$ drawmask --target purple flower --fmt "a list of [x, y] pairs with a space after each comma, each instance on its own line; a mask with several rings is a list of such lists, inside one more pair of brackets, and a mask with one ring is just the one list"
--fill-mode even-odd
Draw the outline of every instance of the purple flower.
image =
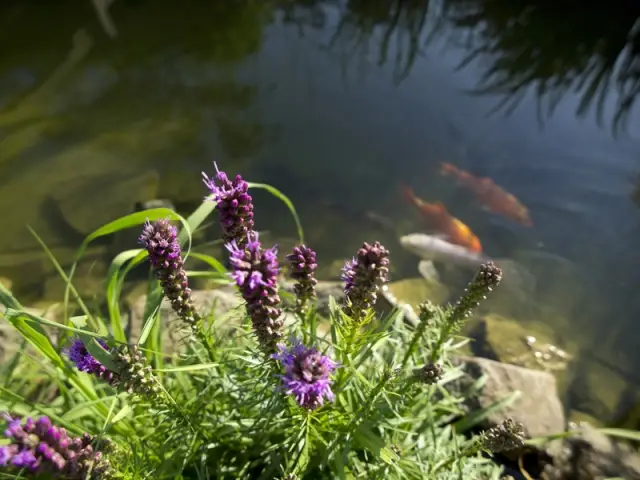
[[53, 425], [48, 417], [44, 416], [35, 421], [29, 416], [22, 425], [20, 419], [4, 414], [4, 418], [9, 422], [4, 434], [11, 443], [0, 447], [0, 467], [19, 470], [25, 469], [38, 474], [52, 474], [74, 479], [85, 479], [90, 471], [92, 473], [88, 478], [110, 478], [111, 470], [108, 462], [100, 451], [95, 451], [92, 445], [94, 438], [85, 433], [82, 437], [71, 438], [64, 428]]
[[220, 216], [220, 222], [225, 243], [234, 241], [241, 246], [248, 242], [248, 234], [253, 231], [253, 204], [252, 197], [248, 193], [248, 183], [238, 174], [232, 182], [228, 177], [226, 173], [219, 170], [215, 162], [216, 175], [211, 179], [203, 172], [204, 183], [210, 190], [216, 203], [216, 207]]
[[345, 294], [346, 298], [345, 313], [355, 320], [359, 320], [364, 311], [374, 305], [377, 299], [377, 294], [381, 285], [388, 281], [389, 265], [389, 251], [377, 241], [372, 245], [365, 242], [358, 252], [356, 257], [347, 263], [343, 269], [342, 278], [345, 283]]
[[90, 354], [86, 347], [80, 339], [74, 339], [71, 345], [63, 351], [80, 371], [88, 373], [102, 379], [112, 386], [130, 394], [137, 393], [149, 397], [158, 395], [159, 389], [157, 381], [153, 375], [144, 355], [136, 346], [121, 345], [111, 350], [104, 341], [98, 339], [99, 344], [111, 352], [111, 360], [114, 364], [116, 371], [109, 370]]
[[235, 240], [226, 245], [230, 253], [231, 276], [240, 290], [260, 345], [267, 351], [273, 351], [278, 341], [282, 338], [283, 322], [281, 318], [280, 298], [278, 294], [277, 276], [279, 270], [277, 258], [277, 246], [270, 249], [263, 249], [260, 243], [257, 232], [250, 232], [247, 238], [248, 242], [242, 248]]
[[280, 361], [284, 367], [285, 373], [281, 377], [285, 393], [294, 396], [297, 402], [301, 407], [312, 410], [320, 407], [324, 404], [324, 400], [333, 401], [335, 397], [331, 389], [332, 380], [330, 376], [338, 365], [328, 357], [320, 353], [317, 349], [304, 346], [299, 340], [293, 340], [292, 347], [288, 348], [282, 344], [278, 345], [278, 352], [271, 357]]
[[[109, 370], [90, 354], [83, 342], [79, 338], [75, 338], [69, 347], [63, 350], [66, 355], [75, 365], [78, 370], [95, 376], [105, 381], [113, 386], [117, 386], [119, 382], [119, 375]], [[107, 350], [110, 349], [106, 342], [97, 338], [98, 343]]]
[[298, 310], [302, 311], [307, 301], [315, 296], [315, 287], [317, 283], [315, 276], [315, 272], [317, 269], [316, 256], [316, 252], [304, 245], [299, 245], [294, 248], [291, 254], [286, 257], [290, 264], [291, 276], [296, 282], [294, 289], [297, 298]]
[[170, 301], [173, 309], [181, 319], [193, 327], [201, 320], [194, 307], [181, 253], [181, 248], [177, 238], [177, 230], [165, 218], [152, 222], [146, 222], [139, 240], [147, 249], [150, 261], [155, 270], [156, 276], [160, 282], [166, 296]]
[[482, 300], [487, 298], [487, 295], [500, 284], [503, 274], [502, 270], [492, 262], [489, 261], [481, 265], [475, 277], [468, 285], [463, 295], [456, 303], [453, 310], [450, 315], [448, 321], [451, 325], [459, 324], [469, 317], [473, 309], [477, 307]]

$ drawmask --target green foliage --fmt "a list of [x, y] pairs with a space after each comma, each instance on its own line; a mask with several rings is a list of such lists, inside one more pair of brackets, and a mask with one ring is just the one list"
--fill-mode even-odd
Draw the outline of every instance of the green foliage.
[[[124, 392], [101, 379], [76, 370], [63, 353], [72, 336], [80, 338], [93, 357], [112, 371], [118, 372], [109, 348], [128, 344], [120, 298], [126, 276], [146, 259], [147, 251], [131, 249], [114, 257], [106, 279], [106, 305], [103, 311], [90, 311], [72, 285], [75, 264], [68, 273], [51, 258], [68, 286], [64, 303], [71, 297], [84, 313], [59, 324], [28, 312], [0, 283], [0, 299], [5, 308], [1, 320], [10, 322], [24, 337], [24, 348], [2, 369], [0, 408], [16, 416], [43, 414], [76, 435], [86, 432], [112, 440], [115, 450], [108, 456], [118, 478], [270, 479], [296, 475], [300, 478], [434, 478], [498, 478], [500, 469], [482, 454], [482, 439], [465, 435], [487, 412], [466, 412], [461, 399], [448, 387], [463, 375], [448, 359], [456, 348], [451, 337], [442, 342], [441, 332], [450, 330], [453, 310], [429, 306], [417, 328], [404, 321], [400, 309], [381, 317], [367, 310], [358, 324], [344, 313], [337, 299], [332, 299], [329, 318], [321, 318], [313, 307], [302, 313], [287, 312], [293, 320], [287, 334], [299, 338], [340, 363], [333, 377], [335, 400], [311, 412], [302, 408], [281, 387], [281, 364], [260, 352], [248, 319], [234, 326], [227, 317], [213, 318], [203, 311], [202, 335], [184, 344], [180, 352], [168, 357], [162, 344], [160, 308], [163, 293], [154, 277], [150, 276], [144, 323], [137, 345], [144, 357], [137, 356], [136, 380], [158, 382], [149, 395]], [[120, 218], [90, 234], [79, 249], [78, 258], [93, 239], [141, 225], [146, 219], [170, 218], [179, 222], [183, 255], [212, 267], [206, 274], [227, 283], [223, 261], [191, 250], [191, 236], [215, 209], [213, 201], [207, 201], [186, 219], [172, 211], [154, 209]], [[437, 383], [425, 384], [416, 377], [415, 371], [435, 359], [444, 373]], [[252, 188], [264, 188], [282, 200], [292, 212], [302, 242], [302, 228], [293, 205], [282, 193], [270, 186], [251, 184]], [[316, 325], [328, 321], [331, 334], [320, 338]], [[107, 341], [107, 350], [95, 341], [98, 337]], [[54, 330], [62, 341], [54, 342]]]

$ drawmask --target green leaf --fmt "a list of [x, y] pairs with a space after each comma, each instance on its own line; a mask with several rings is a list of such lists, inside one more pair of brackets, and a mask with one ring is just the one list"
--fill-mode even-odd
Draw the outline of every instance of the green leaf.
[[67, 276], [64, 270], [48, 247], [47, 247], [45, 243], [31, 227], [27, 226], [28, 229], [45, 252], [54, 266], [61, 278], [65, 281], [66, 285], [64, 299], [64, 315], [67, 317], [69, 293], [72, 293], [78, 305], [87, 316], [93, 327], [97, 329], [97, 322], [94, 321], [88, 309], [84, 303], [81, 297], [71, 282], [71, 275]]
[[179, 241], [183, 246], [190, 238], [191, 232], [196, 230], [213, 211], [216, 207], [216, 203], [210, 194], [203, 202], [186, 220], [186, 225], [188, 228], [183, 229], [178, 236]]
[[201, 364], [175, 367], [157, 369], [152, 370], [155, 372], [171, 373], [176, 372], [185, 372], [203, 370], [217, 367], [220, 365], [217, 363], [209, 363], [205, 364]]
[[640, 431], [618, 428], [599, 428], [598, 430], [606, 435], [618, 438], [621, 438], [638, 442], [640, 442]]
[[39, 317], [18, 310], [8, 309], [4, 314], [8, 321], [21, 333], [24, 338], [44, 356], [50, 360], [53, 365], [64, 369], [64, 362], [52, 344], [46, 333], [39, 324], [37, 320], [29, 322], [26, 319], [32, 320]]
[[520, 391], [515, 391], [510, 395], [502, 399], [497, 401], [486, 407], [470, 413], [454, 423], [454, 427], [457, 432], [462, 433], [481, 423], [494, 413], [499, 411], [507, 407], [517, 400], [522, 394]]
[[[140, 249], [134, 249], [122, 252], [115, 257], [111, 263], [107, 276], [107, 288], [106, 295], [107, 305], [112, 332], [116, 341], [122, 342], [126, 342], [126, 337], [122, 320], [120, 308], [120, 297], [125, 278], [129, 271], [144, 260], [148, 255], [147, 251]], [[121, 271], [125, 265], [127, 265], [121, 275]]]
[[222, 263], [212, 256], [195, 252], [191, 252], [190, 256], [203, 262], [207, 264], [216, 270], [220, 274], [226, 274], [227, 270]]
[[163, 297], [163, 291], [158, 282], [154, 281], [149, 283], [149, 289], [145, 305], [144, 314], [145, 323], [142, 329], [140, 337], [137, 343], [140, 346], [144, 346], [156, 322], [160, 322], [160, 308]]
[[111, 420], [111, 424], [115, 424], [119, 422], [123, 419], [129, 416], [133, 413], [133, 408], [129, 405], [125, 405]]
[[180, 221], [183, 226], [183, 231], [189, 239], [191, 230], [187, 221], [181, 216], [170, 209], [164, 208], [156, 208], [130, 214], [115, 220], [99, 228], [87, 236], [77, 251], [75, 260], [70, 269], [67, 281], [67, 288], [65, 291], [65, 306], [68, 302], [69, 293], [71, 286], [71, 281], [75, 272], [80, 259], [91, 242], [98, 238], [137, 226], [143, 225], [147, 221], [153, 221], [164, 218]]
[[7, 308], [11, 308], [17, 310], [21, 310], [22, 306], [9, 290], [0, 282], [0, 303]]
[[267, 191], [274, 196], [280, 200], [286, 205], [293, 217], [296, 225], [297, 233], [299, 241], [302, 245], [304, 242], [304, 235], [303, 228], [296, 210], [293, 204], [288, 197], [279, 190], [272, 186], [265, 184], [258, 183], [248, 182], [250, 188], [256, 188], [263, 189]]

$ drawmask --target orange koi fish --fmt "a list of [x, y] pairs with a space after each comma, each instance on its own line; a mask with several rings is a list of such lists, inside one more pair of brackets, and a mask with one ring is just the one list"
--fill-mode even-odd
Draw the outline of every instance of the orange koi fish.
[[418, 209], [422, 217], [427, 220], [430, 226], [446, 237], [449, 242], [466, 248], [472, 252], [477, 253], [482, 252], [482, 246], [477, 236], [475, 236], [468, 226], [450, 214], [442, 202], [428, 203], [416, 196], [411, 187], [404, 185], [401, 188], [401, 192], [404, 198]]
[[492, 179], [485, 177], [476, 177], [466, 171], [459, 169], [455, 166], [449, 163], [441, 163], [440, 170], [441, 175], [446, 176], [452, 176], [457, 179], [460, 185], [468, 189], [474, 193], [479, 203], [487, 210], [495, 214], [501, 215], [506, 218], [527, 227], [532, 227], [533, 225], [528, 209], [513, 195], [507, 192], [496, 184]]

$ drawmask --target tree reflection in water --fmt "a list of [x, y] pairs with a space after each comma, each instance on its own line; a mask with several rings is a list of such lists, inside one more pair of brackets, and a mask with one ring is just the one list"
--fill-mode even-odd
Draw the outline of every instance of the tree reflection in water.
[[[455, 44], [469, 50], [459, 69], [479, 59], [487, 67], [478, 84], [471, 93], [479, 95], [499, 95], [503, 97], [493, 110], [510, 114], [529, 91], [533, 90], [538, 100], [538, 117], [541, 122], [552, 114], [566, 93], [580, 96], [576, 114], [583, 117], [593, 111], [600, 127], [610, 118], [614, 135], [625, 129], [640, 86], [640, 27], [637, 21], [640, 14], [640, 6], [630, 2], [615, 2], [611, 4], [586, 4], [568, 0], [560, 4], [525, 0], [350, 0], [341, 5], [341, 16], [329, 46], [330, 50], [340, 49], [346, 66], [358, 62], [360, 71], [371, 58], [379, 66], [393, 62], [393, 81], [400, 82], [406, 79], [415, 63], [431, 40], [443, 33]], [[340, 5], [337, 1], [326, 2], [307, 0], [297, 3], [298, 7], [314, 10], [314, 22], [324, 25], [325, 20], [318, 5], [329, 3]], [[613, 113], [608, 112], [608, 99], [614, 100]], [[288, 20], [293, 22], [290, 8]]]
[[505, 96], [494, 110], [505, 109], [508, 115], [532, 87], [538, 99], [538, 116], [540, 121], [551, 115], [565, 93], [577, 93], [580, 99], [576, 113], [582, 117], [594, 108], [598, 125], [604, 124], [607, 99], [611, 96], [616, 100], [611, 124], [614, 134], [626, 128], [628, 118], [640, 86], [640, 39], [637, 22], [640, 9], [626, 2], [584, 4], [570, 1], [561, 4], [521, 0], [458, 0], [449, 2], [448, 19], [461, 33], [465, 46], [471, 50], [461, 67], [481, 56], [490, 64], [473, 93], [482, 94], [499, 94]]

